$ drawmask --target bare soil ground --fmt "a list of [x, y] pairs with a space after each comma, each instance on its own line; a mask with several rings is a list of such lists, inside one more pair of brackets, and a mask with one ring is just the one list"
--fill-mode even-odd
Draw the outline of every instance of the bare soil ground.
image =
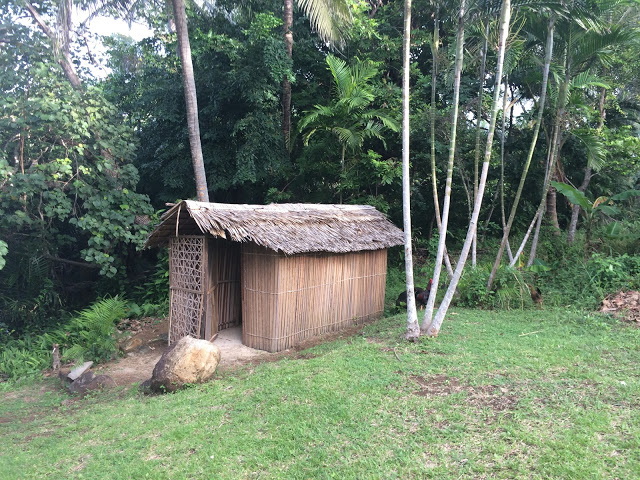
[[[134, 321], [129, 324], [121, 324], [120, 328], [128, 330], [132, 335], [124, 338], [121, 344], [124, 348], [128, 346], [135, 346], [122, 357], [110, 362], [95, 367], [95, 373], [109, 375], [119, 387], [143, 382], [151, 377], [155, 365], [167, 348], [168, 320], [162, 319], [148, 318]], [[243, 365], [250, 364], [254, 365], [265, 362], [276, 361], [285, 357], [298, 358], [310, 358], [303, 351], [321, 343], [337, 339], [350, 337], [360, 332], [365, 325], [361, 324], [340, 331], [311, 338], [288, 350], [276, 354], [250, 348], [242, 344], [241, 333], [241, 326], [221, 331], [213, 343], [221, 349], [221, 360], [218, 368], [223, 371]]]
[[[120, 386], [143, 382], [152, 376], [153, 368], [167, 348], [168, 319], [150, 319], [137, 320], [130, 328], [131, 336], [125, 338], [120, 343], [126, 351], [124, 356], [113, 361], [100, 365], [95, 369], [95, 373], [109, 375]], [[224, 369], [238, 365], [254, 359], [270, 355], [268, 352], [252, 349], [243, 345], [241, 339], [241, 330], [239, 327], [222, 331], [214, 341], [221, 351], [221, 360], [218, 368]]]

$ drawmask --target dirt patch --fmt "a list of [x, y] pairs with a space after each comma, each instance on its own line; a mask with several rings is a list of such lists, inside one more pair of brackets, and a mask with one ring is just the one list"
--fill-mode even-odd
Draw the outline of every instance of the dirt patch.
[[433, 396], [444, 396], [463, 391], [465, 389], [456, 378], [451, 378], [444, 375], [436, 375], [432, 376], [427, 379], [421, 376], [412, 375], [410, 378], [417, 383], [421, 388], [413, 394], [424, 397]]
[[[125, 335], [119, 345], [136, 345], [136, 348], [128, 352], [125, 356], [97, 367], [94, 373], [109, 375], [119, 387], [143, 382], [151, 377], [155, 365], [167, 348], [168, 319], [147, 318], [139, 320], [125, 320], [119, 326], [120, 330], [129, 329], [130, 335]], [[247, 364], [256, 365], [260, 363], [277, 361], [284, 358], [297, 359], [310, 359], [317, 355], [305, 351], [320, 344], [344, 338], [348, 338], [361, 333], [365, 325], [376, 321], [372, 320], [342, 330], [310, 338], [291, 348], [282, 352], [274, 353], [249, 348], [242, 344], [241, 335], [241, 327], [232, 328], [221, 331], [213, 343], [221, 349], [221, 360], [218, 368], [222, 370], [232, 369]]]
[[125, 348], [129, 345], [139, 345], [134, 349], [128, 352], [122, 357], [98, 366], [95, 370], [95, 374], [102, 374], [110, 376], [118, 386], [124, 386], [145, 381], [150, 378], [155, 365], [167, 348], [168, 319], [148, 318], [137, 320], [124, 319], [118, 326], [119, 330], [130, 329], [119, 342], [120, 348]]
[[[119, 343], [121, 348], [128, 349], [133, 346], [123, 357], [101, 365], [95, 369], [95, 373], [109, 375], [120, 387], [143, 382], [151, 377], [154, 367], [168, 347], [168, 319], [143, 319], [132, 321], [128, 320], [120, 324], [120, 328], [131, 328], [130, 335], [125, 335]], [[273, 355], [266, 352], [249, 348], [242, 344], [240, 327], [221, 331], [213, 343], [221, 349], [221, 360], [218, 368], [225, 369], [266, 356]]]
[[616, 294], [608, 295], [603, 301], [599, 312], [609, 314], [628, 322], [640, 327], [640, 292], [636, 291], [630, 291], [626, 292], [622, 291]]
[[463, 392], [467, 393], [469, 404], [479, 407], [490, 407], [493, 411], [498, 412], [514, 409], [518, 402], [517, 397], [511, 393], [509, 389], [503, 386], [489, 385], [484, 385], [474, 386], [461, 384], [458, 379], [444, 375], [435, 375], [427, 378], [420, 376], [413, 375], [409, 377], [420, 386], [419, 390], [413, 392], [415, 395], [423, 397], [442, 396]]

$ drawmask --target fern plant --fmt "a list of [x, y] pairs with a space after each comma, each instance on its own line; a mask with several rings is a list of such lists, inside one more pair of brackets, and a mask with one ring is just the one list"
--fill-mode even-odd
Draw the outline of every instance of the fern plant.
[[69, 326], [70, 334], [75, 336], [70, 347], [65, 350], [62, 359], [67, 360], [83, 361], [87, 359], [101, 361], [111, 358], [116, 350], [115, 326], [116, 322], [125, 316], [127, 308], [127, 302], [117, 296], [116, 297], [99, 300], [90, 307], [80, 312], [71, 322]]

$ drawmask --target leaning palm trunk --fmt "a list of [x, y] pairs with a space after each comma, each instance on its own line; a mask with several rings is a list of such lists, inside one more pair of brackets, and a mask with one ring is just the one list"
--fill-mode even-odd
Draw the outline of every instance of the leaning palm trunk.
[[[544, 212], [551, 183], [555, 170], [561, 142], [560, 126], [563, 122], [565, 113], [570, 83], [570, 73], [571, 63], [569, 57], [568, 47], [565, 47], [565, 59], [564, 64], [565, 78], [560, 82], [556, 115], [550, 151], [550, 156], [540, 203], [536, 212], [538, 225], [541, 223], [541, 216]], [[537, 246], [537, 239], [539, 231], [539, 226], [536, 228], [536, 235], [532, 244], [528, 264], [531, 265], [535, 258]]]
[[453, 173], [459, 105], [459, 100], [464, 50], [464, 30], [465, 0], [461, 0], [460, 5], [456, 43], [455, 72], [453, 106], [451, 133], [444, 201], [443, 202], [442, 221], [439, 231], [439, 240], [433, 276], [433, 280], [421, 328], [423, 332], [425, 323], [430, 323], [432, 318], [445, 249], [446, 238], [450, 205], [451, 189]]
[[[506, 228], [505, 206], [504, 197], [504, 175], [505, 153], [506, 125], [506, 117], [508, 109], [508, 97], [507, 93], [508, 89], [508, 75], [505, 75], [504, 89], [501, 125], [501, 148], [500, 171], [499, 189], [500, 199], [501, 219], [503, 230]], [[511, 261], [513, 258], [508, 240], [507, 241], [507, 246], [506, 248]], [[473, 244], [472, 246], [472, 256], [473, 254]]]
[[180, 57], [182, 67], [184, 90], [186, 105], [188, 130], [198, 201], [209, 202], [207, 181], [204, 166], [200, 135], [196, 89], [192, 62], [185, 7], [184, 0], [172, 0], [174, 12]]
[[532, 139], [519, 184], [506, 226], [505, 226], [502, 239], [488, 282], [487, 289], [491, 289], [506, 246], [509, 238], [510, 230], [512, 226], [531, 162], [536, 146], [545, 106], [548, 78], [553, 48], [554, 20], [552, 16], [549, 21], [547, 40], [545, 50], [545, 60], [538, 113]]
[[69, 31], [71, 27], [71, 7], [68, 2], [64, 2], [62, 6], [67, 9], [67, 15], [65, 19], [63, 42], [61, 42], [54, 30], [52, 30], [33, 5], [29, 2], [25, 0], [24, 6], [42, 31], [51, 41], [55, 55], [55, 58], [61, 67], [65, 76], [74, 89], [78, 90], [82, 88], [82, 81], [78, 75], [69, 50]]
[[[535, 230], [532, 242], [529, 259], [528, 258], [527, 266], [531, 266], [534, 260], [540, 233], [544, 213], [544, 209], [546, 206], [546, 202], [541, 202], [542, 208], [537, 210], [532, 220], [528, 230], [523, 239], [521, 246], [518, 251], [518, 256], [521, 254], [525, 247], [532, 228], [535, 224]], [[543, 191], [546, 187], [547, 178], [553, 149], [553, 141], [549, 143], [546, 162], [545, 163], [545, 173], [543, 183]], [[515, 266], [515, 261], [511, 262], [510, 266]]]
[[[476, 132], [474, 166], [474, 198], [477, 196], [479, 171], [479, 164], [481, 144], [481, 123], [482, 107], [484, 88], [484, 83], [486, 64], [487, 51], [488, 47], [489, 25], [489, 21], [488, 20], [485, 26], [483, 44], [481, 55], [481, 59], [480, 74], [479, 78], [480, 82], [478, 93], [478, 100]], [[472, 252], [472, 266], [476, 267], [477, 245], [477, 230], [473, 237]]]
[[402, 129], [402, 157], [403, 187], [403, 209], [404, 243], [407, 302], [407, 326], [406, 339], [416, 341], [420, 334], [417, 317], [414, 289], [412, 250], [412, 235], [410, 209], [410, 171], [409, 167], [410, 157], [410, 104], [409, 100], [410, 60], [411, 9], [411, 0], [405, 0], [404, 9], [403, 56], [403, 78], [402, 101], [403, 122]]
[[[431, 161], [431, 168], [432, 186], [436, 223], [438, 228], [438, 232], [441, 232], [441, 225], [442, 225], [437, 186], [436, 163], [435, 138], [436, 95], [438, 57], [439, 41], [439, 10], [436, 6], [436, 13], [434, 19], [434, 30], [431, 47], [432, 53], [432, 74], [431, 97], [430, 119]], [[450, 278], [453, 274], [453, 271], [448, 253], [445, 245], [444, 261]]]
[[493, 102], [491, 111], [490, 122], [484, 156], [481, 175], [478, 188], [478, 193], [475, 199], [474, 208], [463, 247], [452, 278], [446, 293], [435, 316], [432, 321], [426, 324], [427, 317], [425, 314], [425, 321], [422, 325], [422, 331], [426, 331], [428, 336], [437, 336], [459, 282], [471, 245], [476, 229], [485, 188], [492, 150], [493, 139], [499, 107], [500, 85], [502, 78], [503, 66], [510, 21], [511, 11], [510, 0], [504, 0], [500, 16], [499, 27], [500, 34]]

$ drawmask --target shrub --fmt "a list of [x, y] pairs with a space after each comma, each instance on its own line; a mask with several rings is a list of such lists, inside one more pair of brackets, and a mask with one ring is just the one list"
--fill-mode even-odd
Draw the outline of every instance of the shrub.
[[507, 266], [501, 266], [497, 271], [492, 290], [487, 292], [488, 279], [492, 268], [492, 264], [477, 265], [475, 269], [469, 267], [465, 270], [458, 286], [458, 293], [455, 304], [460, 306], [486, 308], [523, 308], [532, 304], [529, 287], [533, 282], [532, 274]]
[[82, 361], [86, 360], [103, 361], [111, 358], [116, 351], [115, 325], [118, 320], [124, 317], [127, 310], [127, 305], [126, 301], [118, 297], [99, 300], [90, 307], [78, 313], [69, 321], [44, 333], [35, 335], [28, 333], [24, 334], [19, 338], [9, 338], [0, 349], [0, 372], [13, 379], [34, 375], [51, 365], [51, 352], [54, 344], [60, 345], [65, 360]]

